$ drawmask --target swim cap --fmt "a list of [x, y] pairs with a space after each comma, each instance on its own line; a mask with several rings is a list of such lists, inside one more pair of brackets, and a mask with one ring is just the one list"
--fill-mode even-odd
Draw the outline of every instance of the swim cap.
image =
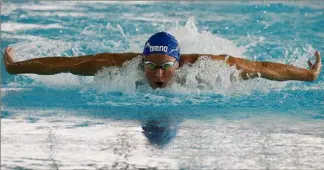
[[159, 54], [166, 54], [174, 58], [179, 62], [180, 60], [180, 48], [178, 42], [175, 37], [168, 33], [164, 32], [158, 32], [150, 37], [145, 44], [143, 52], [143, 55], [146, 56], [150, 54], [158, 53]]

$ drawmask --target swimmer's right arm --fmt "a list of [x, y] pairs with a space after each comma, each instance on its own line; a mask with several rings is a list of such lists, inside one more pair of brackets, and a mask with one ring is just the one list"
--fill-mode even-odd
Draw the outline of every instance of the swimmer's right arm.
[[234, 66], [241, 71], [240, 76], [245, 80], [253, 78], [260, 77], [271, 80], [280, 81], [294, 80], [301, 81], [307, 81], [311, 82], [317, 80], [318, 77], [321, 71], [322, 64], [321, 63], [321, 59], [320, 55], [318, 51], [314, 52], [315, 59], [315, 63], [308, 61], [309, 69], [297, 67], [292, 65], [285, 64], [273, 62], [261, 61], [254, 61], [242, 58], [235, 57], [227, 55], [220, 55], [216, 56], [216, 55], [212, 56], [212, 60], [221, 60], [226, 61], [227, 64]]
[[212, 60], [220, 61], [224, 61], [231, 66], [235, 66], [239, 70], [241, 70], [240, 75], [244, 80], [252, 79], [253, 78], [260, 77], [271, 80], [280, 81], [294, 80], [303, 81], [309, 81], [309, 82], [317, 80], [318, 77], [321, 71], [322, 64], [321, 63], [321, 59], [320, 55], [317, 50], [314, 55], [315, 55], [315, 62], [314, 64], [308, 61], [309, 69], [302, 68], [286, 64], [277, 63], [273, 62], [261, 61], [254, 61], [242, 58], [230, 56], [231, 55], [221, 55], [199, 54], [186, 54], [181, 56], [182, 60], [180, 65], [186, 62], [194, 63], [200, 56], [211, 56]]
[[36, 58], [23, 61], [15, 62], [13, 60], [13, 48], [9, 47], [5, 49], [4, 57], [4, 61], [5, 67], [8, 73], [13, 74], [28, 74], [51, 75], [61, 73], [71, 73], [77, 75], [88, 76], [92, 76], [105, 67], [114, 66], [122, 66], [123, 63], [141, 54], [137, 53], [102, 53], [94, 55], [90, 55], [73, 57], [52, 57]]

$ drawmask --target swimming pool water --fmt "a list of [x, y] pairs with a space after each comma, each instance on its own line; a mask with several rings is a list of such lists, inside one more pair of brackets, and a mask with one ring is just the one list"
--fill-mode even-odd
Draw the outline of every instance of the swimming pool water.
[[[222, 63], [202, 60], [192, 66], [179, 69], [177, 73], [183, 83], [174, 82], [167, 89], [151, 90], [147, 84], [137, 86], [137, 82], [143, 80], [143, 75], [135, 68], [140, 60], [134, 59], [122, 68], [107, 68], [93, 77], [83, 77], [65, 73], [48, 76], [27, 74], [14, 76], [7, 73], [1, 60], [1, 169], [133, 169], [138, 168], [159, 169], [323, 169], [324, 151], [324, 76], [322, 72], [316, 82], [275, 82], [263, 79], [256, 79], [245, 81], [235, 79], [238, 71]], [[127, 2], [97, 1], [51, 1], [15, 2], [1, 1], [1, 56], [5, 47], [10, 46], [14, 48], [16, 61], [45, 56], [73, 56], [106, 52], [141, 52], [145, 41], [151, 35], [159, 31], [168, 31], [179, 40], [182, 53], [195, 53], [228, 54], [253, 60], [280, 62], [307, 68], [307, 60], [315, 61], [313, 54], [316, 49], [323, 53], [324, 3], [320, 1], [274, 2], [173, 2], [133, 1]], [[196, 77], [200, 77], [203, 83], [198, 82]]]

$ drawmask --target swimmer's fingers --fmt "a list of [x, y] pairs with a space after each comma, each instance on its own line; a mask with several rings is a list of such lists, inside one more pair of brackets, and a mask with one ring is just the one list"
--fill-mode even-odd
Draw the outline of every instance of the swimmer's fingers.
[[6, 62], [7, 63], [12, 64], [10, 63], [14, 63], [13, 58], [12, 60], [13, 48], [11, 47], [7, 47], [5, 50], [4, 58]]
[[317, 50], [315, 53], [315, 62], [312, 68], [314, 70], [318, 71], [319, 72], [321, 68], [321, 59], [320, 54]]
[[315, 53], [315, 56], [316, 62], [320, 62], [321, 60], [320, 54], [317, 50]]
[[314, 55], [315, 55], [315, 63], [313, 64], [310, 62], [308, 62], [309, 66], [311, 66], [310, 70], [312, 78], [313, 81], [317, 79], [321, 71], [321, 67], [322, 67], [320, 55], [318, 51], [316, 51]]
[[321, 60], [320, 55], [318, 51], [317, 51], [314, 53], [315, 57], [315, 63], [314, 64], [310, 61], [308, 61], [308, 66], [309, 66], [311, 70], [318, 70], [321, 66]]
[[308, 65], [311, 70], [313, 66], [313, 65], [310, 60], [309, 62], [308, 60]]
[[11, 53], [13, 50], [13, 48], [11, 47], [7, 47], [5, 50], [5, 51], [7, 54], [11, 54]]

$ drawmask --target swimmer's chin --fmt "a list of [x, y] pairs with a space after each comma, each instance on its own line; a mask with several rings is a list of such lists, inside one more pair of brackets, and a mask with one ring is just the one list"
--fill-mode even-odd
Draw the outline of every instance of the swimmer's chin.
[[167, 83], [165, 82], [155, 82], [151, 84], [151, 87], [154, 89], [161, 88], [165, 88], [167, 85]]

